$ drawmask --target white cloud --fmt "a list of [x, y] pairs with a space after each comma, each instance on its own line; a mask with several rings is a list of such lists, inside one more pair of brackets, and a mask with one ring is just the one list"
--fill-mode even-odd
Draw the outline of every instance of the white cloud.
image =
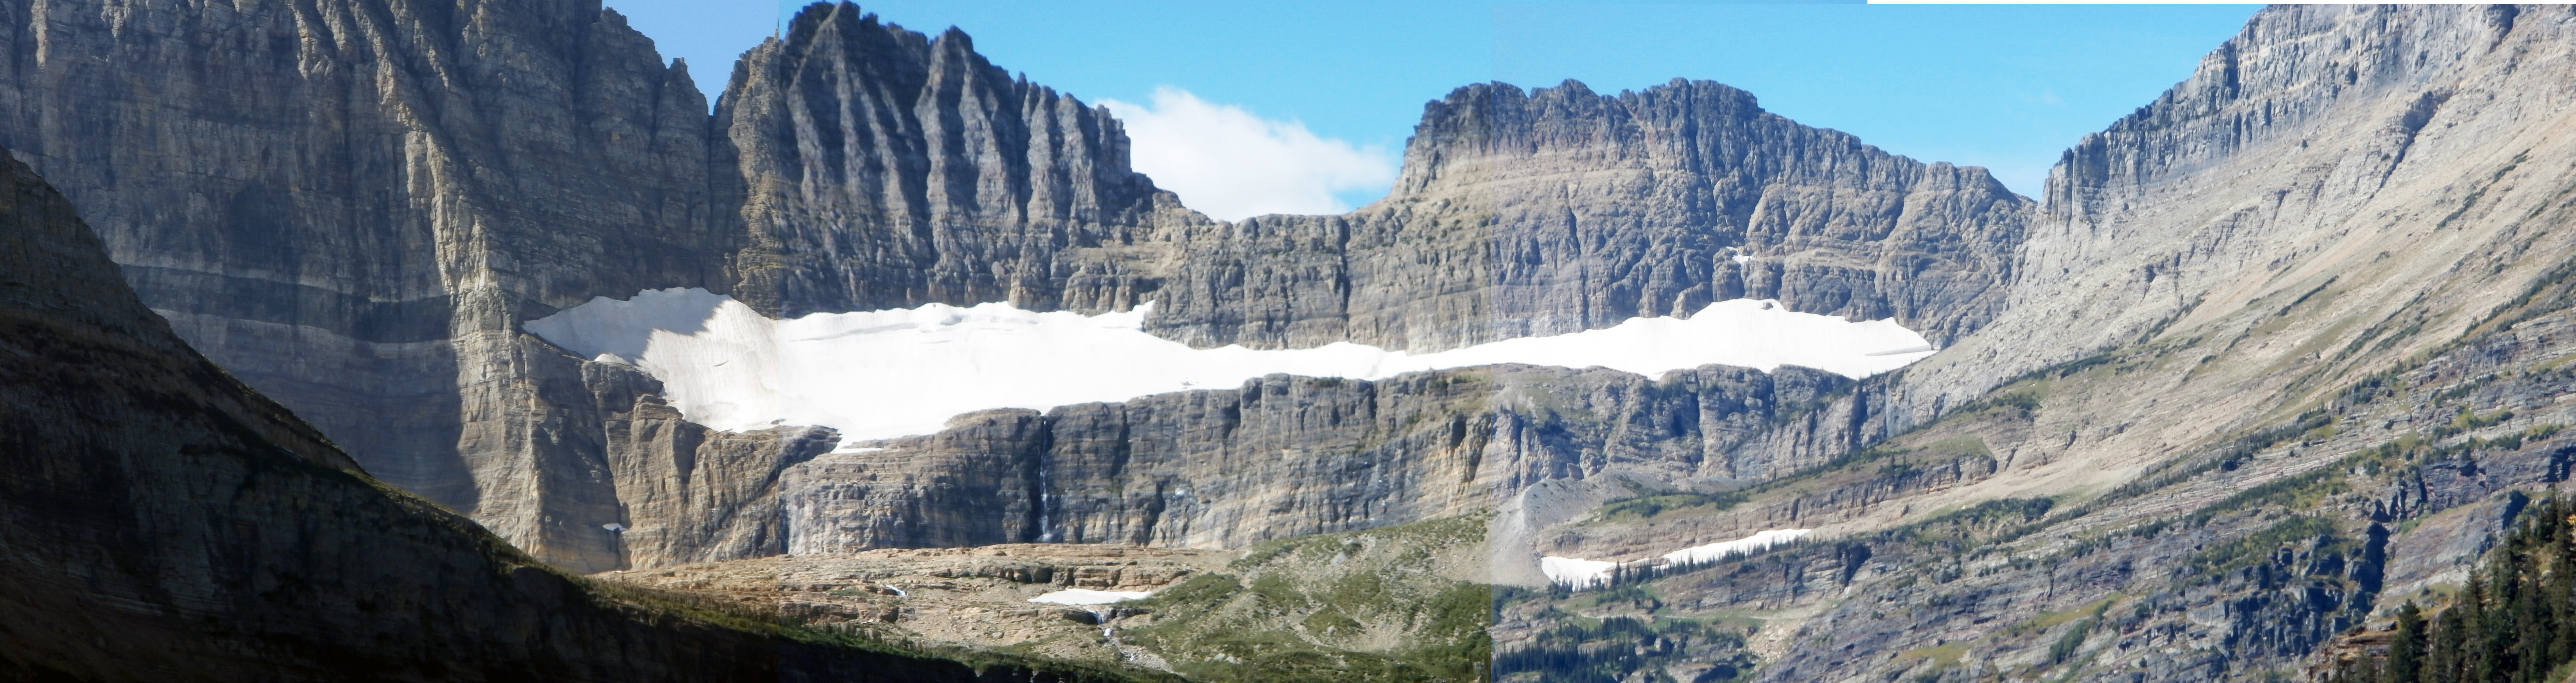
[[1211, 104], [1182, 89], [1166, 86], [1156, 89], [1151, 107], [1113, 100], [1100, 101], [1123, 121], [1132, 141], [1133, 168], [1152, 177], [1158, 186], [1176, 193], [1188, 207], [1224, 221], [1265, 214], [1336, 214], [1354, 208], [1336, 198], [1336, 193], [1358, 190], [1382, 190], [1392, 184], [1397, 171], [1397, 157], [1381, 146], [1356, 147], [1347, 141], [1318, 137], [1299, 122], [1266, 120], [1238, 106]]

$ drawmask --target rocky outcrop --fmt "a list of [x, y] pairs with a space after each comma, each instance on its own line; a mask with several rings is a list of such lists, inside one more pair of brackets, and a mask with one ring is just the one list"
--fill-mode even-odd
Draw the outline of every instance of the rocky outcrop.
[[1823, 462], [1852, 449], [1869, 400], [1832, 402], [1866, 390], [1839, 376], [1790, 366], [1772, 374], [1720, 365], [1678, 372], [1659, 382], [1617, 371], [1497, 366], [1414, 374], [1373, 382], [1273, 375], [1234, 389], [1160, 395], [1122, 403], [1067, 406], [1050, 411], [1002, 410], [960, 416], [942, 434], [880, 442], [881, 451], [825, 455], [788, 469], [783, 503], [791, 553], [843, 552], [882, 547], [941, 547], [1023, 542], [1126, 543], [1161, 546], [1236, 548], [1267, 540], [1496, 511], [1513, 492], [1541, 481], [1621, 473], [1679, 490], [1771, 477]]
[[653, 593], [608, 590], [546, 567], [464, 518], [370, 478], [317, 431], [198, 355], [122, 281], [116, 265], [66, 201], [17, 161], [0, 159], [0, 366], [0, 500], [0, 573], [0, 678], [19, 680], [167, 681], [172, 680], [556, 680], [579, 681], [787, 680], [1056, 681], [1077, 677], [1009, 664], [983, 666], [872, 651], [778, 628], [751, 609], [736, 608], [729, 627]]
[[602, 425], [603, 442], [591, 447], [612, 455], [609, 474], [617, 497], [603, 503], [600, 525], [615, 524], [615, 566], [647, 566], [773, 555], [785, 551], [786, 534], [778, 510], [779, 482], [785, 468], [832, 449], [840, 438], [829, 428], [795, 426], [729, 433], [690, 422], [657, 394], [660, 384], [632, 366], [613, 363], [583, 363], [581, 379], [596, 402], [591, 411], [568, 410], [576, 423]]

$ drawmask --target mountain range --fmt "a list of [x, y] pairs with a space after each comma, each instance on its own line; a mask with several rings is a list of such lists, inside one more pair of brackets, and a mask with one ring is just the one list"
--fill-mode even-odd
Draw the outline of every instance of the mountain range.
[[[0, 0], [0, 146], [12, 151], [0, 252], [0, 400], [8, 426], [0, 528], [15, 586], [0, 594], [0, 674], [32, 680], [1856, 680], [2274, 680], [2339, 677], [2388, 654], [2398, 607], [2477, 604], [2484, 556], [2576, 467], [2569, 315], [2576, 198], [2576, 14], [2557, 6], [2278, 6], [2263, 10], [2168, 93], [2067, 149], [2038, 199], [2014, 195], [1980, 168], [1921, 162], [1763, 111], [1751, 92], [1685, 78], [1635, 92], [1472, 83], [1427, 104], [1389, 196], [1345, 215], [1210, 220], [1130, 167], [1122, 124], [1107, 111], [990, 64], [963, 31], [919, 34], [849, 4], [815, 3], [735, 64], [711, 107], [690, 72], [594, 0], [250, 3]], [[1175, 359], [1369, 347], [1391, 358], [1474, 351], [1497, 361], [1380, 374], [1266, 369], [1128, 397], [995, 401], [910, 434], [861, 433], [811, 415], [830, 393], [922, 396], [942, 383], [1034, 385], [1025, 371], [787, 389], [798, 343], [864, 339], [888, 355], [1051, 328], [1117, 329]], [[1640, 372], [1548, 362], [1533, 343], [1624, 349], [1628, 325], [1678, 325], [1733, 305], [1766, 322], [1633, 344], [1697, 344], [1825, 320], [1886, 321], [1923, 344], [1868, 352], [1892, 369], [1832, 370], [1742, 359]]]

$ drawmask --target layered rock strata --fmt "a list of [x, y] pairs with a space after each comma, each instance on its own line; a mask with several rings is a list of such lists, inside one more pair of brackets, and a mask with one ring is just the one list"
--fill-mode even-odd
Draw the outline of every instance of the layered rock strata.
[[1162, 546], [1236, 548], [1267, 540], [1498, 511], [1515, 492], [1547, 480], [1623, 473], [1676, 490], [1730, 486], [1815, 466], [1855, 448], [1872, 404], [1868, 389], [1837, 375], [1789, 366], [1771, 374], [1720, 365], [1676, 372], [1657, 382], [1624, 372], [1523, 366], [1416, 373], [1376, 382], [1273, 376], [1234, 389], [1159, 395], [1122, 403], [1067, 406], [1050, 411], [1000, 410], [961, 416], [939, 435], [878, 442], [881, 450], [825, 455], [788, 469], [782, 502], [790, 553], [843, 552], [882, 547], [942, 547], [1024, 542], [1125, 543]]
[[[2071, 147], [2049, 176], [2045, 210], [2032, 222], [2006, 313], [1991, 331], [1913, 369], [1906, 414], [1926, 416], [2010, 377], [2160, 332], [2208, 323], [2263, 301], [2277, 309], [2309, 291], [2339, 293], [2351, 314], [2376, 336], [2410, 327], [2403, 307], [2432, 305], [2482, 311], [2510, 296], [2509, 287], [2467, 286], [2518, 265], [2564, 179], [2544, 161], [2562, 153], [2571, 91], [2539, 74], [2563, 72], [2544, 57], [2569, 49], [2553, 8], [2486, 7], [2452, 8], [2281, 8], [2256, 15], [2240, 34], [2205, 57], [2193, 75], [2150, 104]], [[2409, 330], [2407, 346], [2448, 339], [2472, 319], [2455, 316]], [[2362, 355], [2336, 347], [2313, 361], [2343, 372]]]
[[356, 0], [307, 4], [1, 2], [0, 142], [62, 187], [99, 231], [141, 297], [207, 356], [312, 420], [381, 478], [469, 516], [544, 557], [584, 570], [618, 566], [619, 501], [600, 415], [634, 413], [636, 405], [604, 405], [583, 386], [581, 362], [518, 330], [517, 322], [601, 295], [683, 283], [721, 287], [736, 227], [731, 175], [708, 146], [706, 104], [681, 64], [664, 65], [645, 38], [593, 2], [514, 1], [427, 5]]
[[194, 352], [122, 282], [117, 266], [67, 202], [17, 161], [0, 159], [0, 360], [0, 462], [9, 472], [0, 485], [0, 572], [0, 679], [117, 681], [226, 680], [318, 681], [367, 680], [778, 680], [1059, 681], [1075, 677], [1007, 663], [983, 666], [871, 651], [783, 631], [746, 609], [727, 618], [634, 590], [609, 591], [544, 566], [463, 517], [371, 479], [320, 433]]
[[1639, 92], [1598, 94], [1576, 82], [1530, 91], [1499, 83], [1466, 86], [1427, 106], [1392, 194], [1374, 205], [1337, 217], [1263, 217], [1183, 236], [1186, 257], [1168, 278], [1150, 330], [1198, 345], [1305, 346], [1341, 340], [1427, 352], [1510, 338], [1599, 329], [1636, 316], [1689, 315], [1710, 302], [1736, 298], [1779, 299], [1797, 311], [1899, 321], [1941, 345], [1972, 332], [1998, 312], [2032, 203], [2011, 193], [1980, 169], [1923, 163], [1884, 152], [1844, 133], [1807, 127], [1762, 110], [1749, 93], [1712, 82], [1677, 80]]

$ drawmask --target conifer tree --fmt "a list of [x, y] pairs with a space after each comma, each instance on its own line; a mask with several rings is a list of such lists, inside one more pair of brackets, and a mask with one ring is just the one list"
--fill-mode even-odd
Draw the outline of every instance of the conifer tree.
[[2437, 615], [2435, 632], [2428, 640], [2427, 665], [2421, 678], [2426, 683], [2462, 683], [2460, 673], [2464, 670], [2462, 652], [2466, 633], [2460, 608], [2455, 606], [2443, 610]]
[[2386, 683], [2421, 683], [2427, 642], [2424, 619], [2418, 606], [2409, 600], [2397, 612], [2396, 630], [2390, 648], [2382, 680]]

